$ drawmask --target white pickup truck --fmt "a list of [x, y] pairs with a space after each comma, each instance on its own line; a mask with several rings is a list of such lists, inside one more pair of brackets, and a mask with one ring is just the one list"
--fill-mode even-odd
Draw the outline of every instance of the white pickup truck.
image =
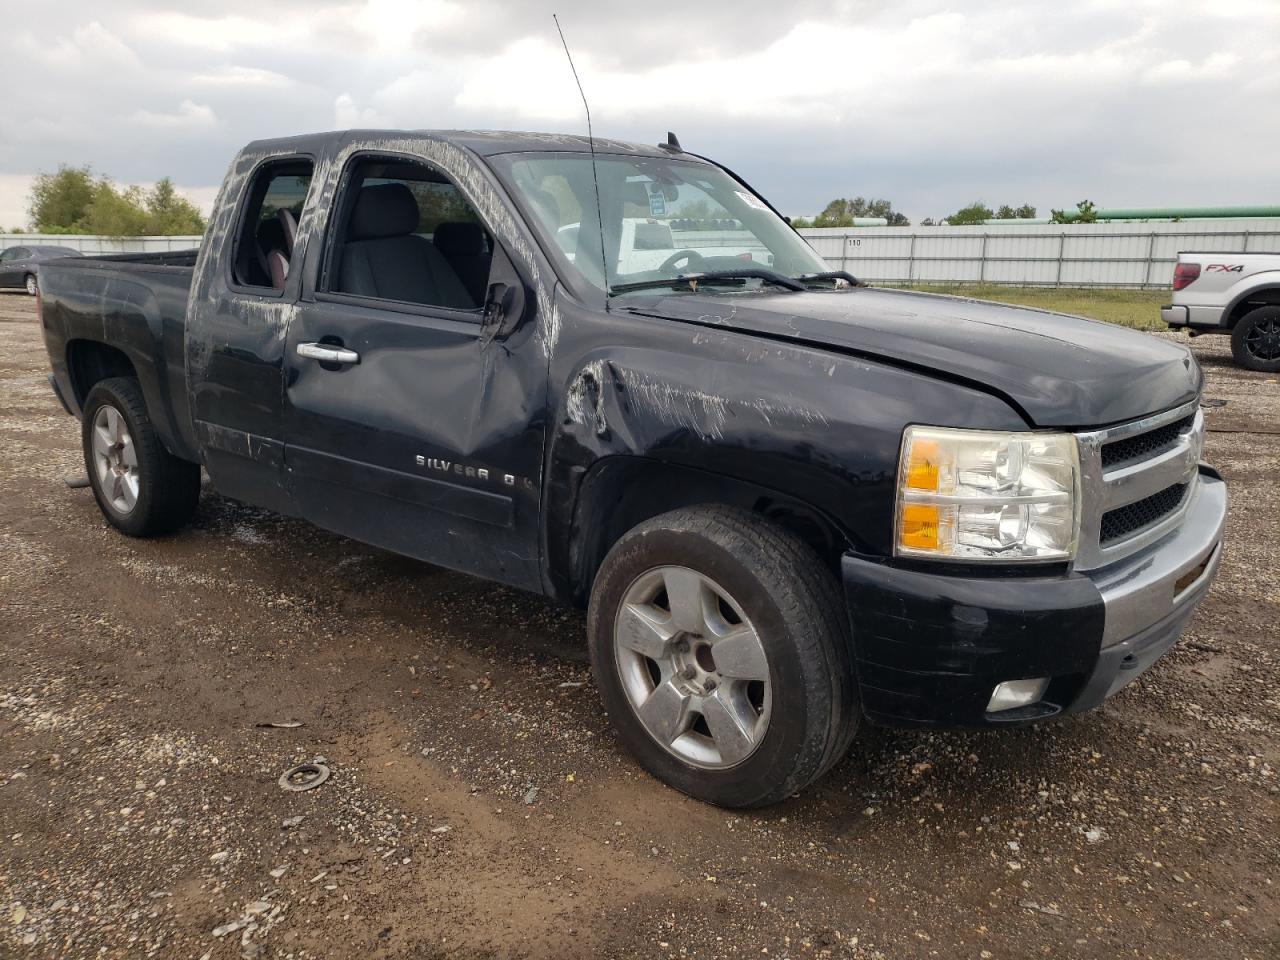
[[1248, 369], [1269, 372], [1280, 372], [1280, 253], [1230, 253], [1214, 252], [1179, 252], [1172, 283], [1173, 303], [1161, 308], [1161, 318], [1173, 329], [1186, 328], [1192, 336], [1209, 332], [1230, 333], [1235, 362]]
[[[675, 269], [682, 273], [697, 273], [700, 262], [709, 257], [728, 257], [772, 267], [774, 262], [773, 254], [734, 219], [665, 221], [652, 218], [626, 217], [621, 220], [617, 269], [628, 274], [654, 270]], [[575, 259], [580, 225], [575, 222], [558, 227], [556, 241], [572, 263]]]

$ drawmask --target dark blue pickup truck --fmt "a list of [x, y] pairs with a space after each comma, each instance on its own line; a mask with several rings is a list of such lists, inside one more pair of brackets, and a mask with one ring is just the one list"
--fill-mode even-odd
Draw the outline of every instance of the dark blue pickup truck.
[[771, 803], [810, 783], [845, 755], [862, 722], [994, 728], [1089, 709], [1131, 681], [1174, 643], [1217, 570], [1227, 498], [1221, 477], [1202, 462], [1201, 371], [1183, 346], [1074, 317], [962, 299], [870, 288], [828, 267], [766, 202], [735, 174], [670, 142], [650, 147], [537, 133], [351, 131], [252, 143], [233, 162], [199, 252], [50, 261], [41, 267], [41, 319], [58, 397], [82, 423], [84, 458], [106, 520], [134, 537], [169, 533], [194, 516], [204, 468], [216, 491], [399, 553], [586, 607], [594, 674], [619, 736], [650, 771], [690, 795], [735, 808]]

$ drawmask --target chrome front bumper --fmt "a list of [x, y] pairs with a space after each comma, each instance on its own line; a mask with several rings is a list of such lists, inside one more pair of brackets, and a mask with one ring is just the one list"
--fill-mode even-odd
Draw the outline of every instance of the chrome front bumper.
[[1207, 590], [1216, 573], [1221, 557], [1223, 529], [1227, 510], [1226, 485], [1215, 472], [1201, 464], [1199, 475], [1178, 526], [1140, 551], [1117, 563], [1089, 574], [1102, 596], [1105, 612], [1102, 649], [1116, 645], [1194, 605]]

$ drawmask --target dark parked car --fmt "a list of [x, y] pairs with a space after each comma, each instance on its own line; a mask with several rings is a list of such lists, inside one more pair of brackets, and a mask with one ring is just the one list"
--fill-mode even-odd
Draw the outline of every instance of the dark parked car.
[[[235, 159], [200, 251], [67, 259], [42, 268], [42, 322], [56, 394], [81, 422], [86, 470], [105, 519], [133, 537], [172, 531], [196, 514], [203, 465], [217, 491], [392, 551], [583, 606], [597, 685], [621, 739], [648, 769], [688, 794], [730, 807], [755, 806], [787, 798], [844, 756], [863, 721], [999, 729], [1090, 709], [1123, 688], [1173, 646], [1218, 569], [1227, 493], [1221, 477], [1202, 461], [1201, 371], [1185, 347], [1113, 325], [1013, 306], [864, 286], [827, 266], [743, 180], [672, 142], [654, 147], [549, 134], [347, 132], [252, 143]], [[674, 249], [656, 264], [633, 226], [643, 216], [670, 230]], [[514, 623], [476, 642], [517, 643]], [[719, 220], [712, 236], [687, 223]]]
[[40, 262], [58, 258], [81, 256], [80, 252], [69, 247], [38, 245], [8, 247], [0, 253], [0, 289], [24, 288], [30, 295], [35, 295], [38, 289], [37, 266]]

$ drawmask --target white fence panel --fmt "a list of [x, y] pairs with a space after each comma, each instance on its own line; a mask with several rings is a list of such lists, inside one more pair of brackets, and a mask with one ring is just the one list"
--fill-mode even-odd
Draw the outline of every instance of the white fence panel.
[[836, 228], [804, 229], [800, 232], [833, 269], [843, 269], [874, 283], [994, 283], [998, 284], [1139, 287], [1166, 287], [1179, 251], [1263, 252], [1280, 250], [1280, 217], [1164, 222], [1109, 222], [1090, 224], [1045, 224], [973, 226]]
[[22, 234], [0, 234], [0, 248], [15, 246], [59, 246], [74, 249], [86, 255], [121, 253], [163, 252], [198, 248], [203, 240], [202, 236], [157, 236], [121, 238], [95, 235]]
[[[1178, 251], [1280, 252], [1280, 217], [1166, 222], [1110, 222], [1090, 224], [1044, 224], [975, 226], [824, 228], [799, 231], [833, 269], [843, 269], [869, 281], [881, 283], [994, 283], [998, 284], [1140, 287], [1168, 287]], [[68, 246], [88, 255], [183, 250], [200, 246], [201, 236], [119, 238], [85, 235], [0, 234], [0, 248], [27, 244]], [[741, 231], [709, 231], [694, 234], [680, 231], [680, 246], [741, 245]]]

